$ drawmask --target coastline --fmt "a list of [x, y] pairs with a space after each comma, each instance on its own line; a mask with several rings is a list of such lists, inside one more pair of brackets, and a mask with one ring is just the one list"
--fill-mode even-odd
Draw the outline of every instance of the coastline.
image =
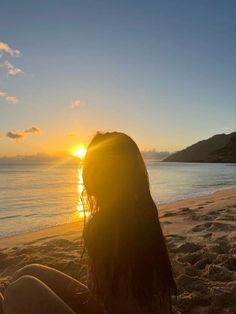
[[[174, 313], [236, 313], [236, 192], [236, 188], [228, 188], [210, 194], [158, 205], [158, 210], [161, 223], [166, 240], [178, 289], [178, 298], [173, 300], [174, 308]], [[4, 286], [18, 268], [31, 263], [42, 263], [65, 272], [86, 284], [86, 264], [84, 260], [80, 264], [81, 248], [81, 235], [84, 221], [80, 221], [16, 235], [0, 239], [0, 291], [4, 290]]]
[[[27, 238], [31, 237], [36, 238], [40, 238], [41, 234], [45, 233], [49, 235], [54, 234], [54, 235], [59, 233], [63, 234], [64, 231], [68, 234], [67, 230], [69, 226], [75, 231], [77, 227], [80, 234], [81, 234], [83, 227], [83, 219], [80, 220], [56, 225], [38, 229], [39, 230], [34, 230], [0, 237], [0, 250], [12, 245], [10, 244], [15, 242], [21, 244], [21, 241], [26, 241], [27, 244]], [[183, 205], [184, 207], [185, 202], [198, 201], [198, 199], [206, 197], [225, 191], [235, 191], [236, 195], [236, 186], [228, 186], [224, 188], [217, 189], [211, 192], [207, 191], [206, 193], [186, 198], [182, 198], [177, 200], [172, 201], [163, 203], [156, 202], [157, 207], [158, 209], [159, 215], [162, 210], [167, 210], [169, 206], [174, 208], [179, 205], [179, 206]], [[74, 231], [69, 232], [72, 234]], [[3, 244], [5, 241], [6, 245]]]
[[[37, 167], [28, 165], [21, 168], [15, 167], [3, 167], [0, 172], [0, 196], [1, 200], [0, 221], [0, 238], [8, 237], [29, 232], [32, 232], [80, 220], [78, 213], [79, 203], [78, 185], [79, 175], [77, 167], [71, 167], [67, 165], [61, 165], [58, 167], [45, 167], [42, 163], [41, 167]], [[210, 164], [206, 165], [195, 163], [155, 163], [152, 165], [148, 164], [147, 168], [149, 176], [150, 188], [153, 198], [157, 205], [172, 203], [182, 199], [187, 199], [212, 193], [220, 189], [235, 187], [235, 167], [223, 165]], [[17, 183], [22, 177], [24, 173], [24, 180], [22, 184]], [[28, 184], [35, 181], [34, 185]]]
[[213, 190], [209, 190], [203, 193], [204, 192], [200, 192], [196, 194], [189, 197], [185, 197], [175, 200], [168, 202], [159, 202], [157, 201], [156, 203], [158, 207], [161, 206], [169, 205], [170, 204], [174, 204], [181, 201], [185, 201], [195, 199], [200, 197], [209, 196], [215, 193], [223, 191], [232, 190], [236, 189], [236, 183], [235, 185], [225, 186], [227, 187], [216, 188]]

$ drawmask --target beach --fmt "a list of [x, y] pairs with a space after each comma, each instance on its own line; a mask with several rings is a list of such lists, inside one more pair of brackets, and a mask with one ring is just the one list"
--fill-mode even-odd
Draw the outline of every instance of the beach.
[[[236, 187], [219, 191], [212, 194], [196, 197], [158, 206], [158, 211], [164, 234], [165, 234], [178, 291], [177, 298], [173, 297], [174, 313], [236, 313]], [[0, 291], [4, 290], [14, 272], [22, 266], [32, 263], [38, 263], [48, 265], [64, 272], [78, 279], [86, 285], [86, 267], [85, 258], [81, 260], [81, 252], [82, 248], [81, 235], [83, 228], [83, 222], [79, 221], [37, 231], [25, 233], [0, 239]]]

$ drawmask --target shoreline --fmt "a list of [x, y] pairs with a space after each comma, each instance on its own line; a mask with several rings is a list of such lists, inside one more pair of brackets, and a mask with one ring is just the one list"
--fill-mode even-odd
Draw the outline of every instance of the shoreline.
[[[84, 223], [83, 219], [82, 219], [75, 222], [71, 222], [40, 229], [12, 235], [0, 238], [0, 250], [6, 249], [14, 240], [18, 243], [23, 243], [20, 241], [28, 241], [29, 237], [34, 239], [43, 235], [42, 241], [45, 237], [45, 234], [50, 235], [53, 237], [59, 232], [63, 235], [69, 236], [69, 234], [72, 234], [78, 226], [77, 232], [81, 234], [83, 227]], [[169, 207], [174, 208], [179, 206], [183, 206], [190, 202], [194, 204], [200, 200], [204, 201], [204, 199], [214, 195], [225, 191], [230, 193], [234, 191], [236, 192], [236, 186], [232, 187], [227, 187], [210, 193], [204, 194], [197, 196], [177, 200], [166, 203], [159, 203], [161, 204], [156, 203], [159, 215], [160, 217], [161, 212], [168, 209]], [[71, 233], [67, 230], [70, 225], [71, 229]], [[4, 242], [8, 245], [4, 245], [3, 243]]]
[[[79, 198], [78, 189], [78, 171], [74, 168], [54, 167], [50, 168], [42, 166], [43, 167], [24, 167], [26, 182], [33, 180], [37, 180], [37, 189], [27, 183], [19, 186], [15, 183], [21, 176], [21, 172], [17, 167], [13, 169], [9, 168], [3, 169], [3, 175], [7, 175], [12, 185], [10, 191], [2, 176], [2, 204], [0, 214], [0, 239], [13, 236], [24, 233], [37, 231], [61, 225], [80, 220], [78, 213], [78, 202]], [[154, 166], [147, 166], [149, 177], [151, 194], [157, 205], [168, 204], [178, 201], [209, 194], [224, 189], [232, 188], [236, 185], [234, 173], [235, 167], [227, 166], [202, 166], [197, 164], [193, 166], [185, 163], [181, 163], [168, 166], [154, 163]], [[61, 190], [59, 193], [55, 193], [55, 189]], [[44, 174], [51, 173], [48, 177]], [[176, 178], [173, 182], [171, 178]]]
[[227, 190], [236, 189], [236, 183], [235, 185], [231, 185], [226, 187], [218, 188], [220, 189], [215, 189], [211, 191], [208, 191], [204, 193], [200, 192], [200, 193], [190, 197], [182, 198], [168, 202], [161, 203], [157, 202], [159, 201], [155, 202], [157, 206], [164, 205], [166, 205], [174, 203], [181, 201], [189, 200], [210, 195], [211, 195], [218, 192]]
[[162, 207], [166, 208], [167, 206], [172, 205], [188, 202], [192, 202], [190, 201], [196, 202], [200, 199], [202, 199], [210, 197], [215, 195], [216, 194], [220, 194], [226, 192], [228, 193], [235, 192], [236, 195], [236, 185], [229, 187], [227, 187], [215, 190], [211, 192], [207, 192], [204, 194], [198, 195], [191, 197], [187, 198], [183, 198], [172, 202], [164, 203], [157, 204], [158, 210], [161, 206]]

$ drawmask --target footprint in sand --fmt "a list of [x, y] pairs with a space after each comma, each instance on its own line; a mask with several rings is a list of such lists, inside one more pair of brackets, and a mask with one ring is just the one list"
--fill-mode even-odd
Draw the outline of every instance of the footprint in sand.
[[202, 253], [198, 252], [193, 252], [195, 253], [189, 253], [182, 255], [178, 258], [178, 262], [179, 261], [182, 263], [189, 263], [193, 265], [194, 264], [200, 260], [202, 256]]
[[177, 215], [176, 214], [176, 212], [167, 212], [165, 213], [159, 217], [163, 218], [170, 217]]
[[198, 244], [191, 242], [187, 242], [185, 243], [180, 245], [176, 248], [176, 252], [179, 253], [192, 253], [198, 251], [204, 247], [199, 244]]
[[179, 209], [179, 213], [186, 213], [190, 212], [190, 208], [188, 207], [184, 207]]
[[171, 252], [176, 252], [176, 246], [180, 243], [178, 242], [182, 242], [186, 239], [184, 238], [186, 237], [178, 235], [174, 234], [169, 234], [171, 235], [166, 235], [167, 244], [170, 251]]
[[212, 237], [212, 233], [210, 232], [205, 234], [201, 237], [206, 238], [211, 238]]
[[15, 256], [8, 256], [6, 259], [1, 265], [3, 268], [8, 266], [11, 265], [16, 265], [25, 261], [28, 259], [28, 256], [23, 254]]
[[33, 252], [35, 249], [35, 247], [23, 247], [21, 250], [21, 248], [17, 250], [17, 255], [20, 254], [20, 255], [23, 254], [29, 254], [33, 253]]
[[226, 268], [218, 265], [214, 265], [210, 264], [211, 265], [207, 265], [205, 269], [205, 273], [206, 277], [207, 277], [211, 280], [216, 281], [220, 281], [224, 282], [227, 281], [232, 280], [232, 272], [230, 271]]
[[[235, 306], [235, 297], [236, 289], [231, 285], [225, 285], [222, 287], [223, 286], [218, 287], [216, 286], [211, 288], [209, 292], [210, 292], [210, 297], [214, 300], [213, 307], [214, 305], [218, 306], [215, 312], [213, 313], [222, 313], [222, 310], [225, 306], [230, 307], [231, 304]], [[235, 313], [235, 311], [229, 312], [226, 313]]]
[[236, 206], [234, 205], [228, 205], [227, 208], [234, 208], [235, 210]]
[[226, 215], [228, 214], [225, 215], [216, 217], [215, 220], [228, 221], [233, 221], [231, 222], [235, 221], [235, 217], [231, 215]]
[[216, 261], [218, 255], [216, 253], [210, 252], [209, 253], [209, 249], [206, 247], [203, 251], [201, 256], [199, 260], [200, 261], [198, 261], [193, 265], [197, 268], [200, 269], [204, 269], [207, 264], [211, 264]]
[[190, 276], [185, 274], [181, 274], [176, 278], [177, 286], [179, 287], [180, 291], [182, 290], [186, 291], [186, 290], [191, 292], [194, 291], [202, 291], [204, 294], [204, 291], [207, 295], [207, 284], [206, 280], [197, 276]]
[[210, 212], [209, 215], [218, 217], [219, 215], [219, 210], [214, 210]]
[[78, 244], [73, 242], [65, 239], [54, 239], [56, 240], [51, 240], [45, 243], [45, 245], [49, 248], [55, 248], [60, 250], [64, 250], [66, 247], [67, 251], [69, 249], [77, 249], [79, 248]]
[[178, 241], [176, 242], [181, 241], [182, 241], [186, 238], [185, 237], [177, 234], [169, 234], [165, 236], [169, 241]]
[[200, 224], [192, 228], [191, 231], [195, 232], [208, 231], [212, 232], [217, 231], [231, 231], [235, 230], [235, 226], [231, 226], [231, 225], [225, 223], [215, 222], [208, 222], [206, 223]]
[[232, 271], [236, 271], [236, 256], [234, 257], [229, 257], [225, 263], [224, 265], [228, 270]]
[[230, 241], [229, 243], [228, 239], [222, 238], [224, 239], [221, 238], [217, 239], [215, 243], [212, 247], [212, 251], [219, 254], [225, 254], [229, 252], [231, 248]]

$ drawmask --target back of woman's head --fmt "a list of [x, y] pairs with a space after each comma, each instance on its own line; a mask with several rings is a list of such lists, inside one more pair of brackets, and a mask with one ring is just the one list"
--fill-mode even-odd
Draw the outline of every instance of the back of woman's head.
[[[145, 166], [141, 155], [137, 146], [133, 140], [123, 133], [113, 132], [114, 133], [97, 134], [93, 139], [88, 147], [84, 164], [83, 177], [86, 190], [89, 195], [93, 195], [100, 206], [120, 205], [119, 202], [125, 202], [145, 196], [149, 190], [148, 178]], [[108, 209], [114, 213], [114, 209], [110, 208]]]
[[91, 208], [92, 218], [85, 228], [84, 235], [85, 245], [94, 264], [99, 282], [104, 292], [115, 298], [121, 283], [126, 286], [137, 299], [142, 306], [149, 306], [155, 293], [165, 293], [170, 289], [175, 289], [170, 263], [155, 204], [152, 199], [150, 192], [147, 171], [141, 154], [135, 142], [125, 134], [116, 132], [102, 134], [97, 133], [88, 147], [84, 162], [83, 175], [84, 184]]

